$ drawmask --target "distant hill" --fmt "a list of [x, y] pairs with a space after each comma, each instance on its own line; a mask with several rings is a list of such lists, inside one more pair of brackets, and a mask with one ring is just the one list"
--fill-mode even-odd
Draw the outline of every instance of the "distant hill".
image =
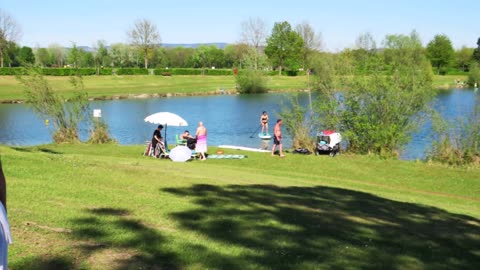
[[[213, 45], [220, 49], [221, 49], [225, 48], [228, 44], [229, 43], [219, 42], [215, 42], [213, 43], [162, 43], [161, 46], [167, 48], [183, 47], [186, 48], [196, 48], [200, 46], [200, 45], [211, 46]], [[87, 46], [77, 46], [77, 48], [87, 52], [95, 52], [95, 49], [91, 47]], [[66, 48], [67, 50], [71, 48]], [[109, 46], [106, 47], [109, 48]]]

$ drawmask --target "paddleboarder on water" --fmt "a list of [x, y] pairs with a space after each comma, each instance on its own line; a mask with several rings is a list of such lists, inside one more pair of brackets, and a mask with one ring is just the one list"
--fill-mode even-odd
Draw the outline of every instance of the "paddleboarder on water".
[[268, 132], [268, 119], [269, 119], [267, 114], [266, 111], [263, 111], [262, 115], [260, 117], [260, 122], [262, 127], [262, 131], [261, 131], [265, 136]]

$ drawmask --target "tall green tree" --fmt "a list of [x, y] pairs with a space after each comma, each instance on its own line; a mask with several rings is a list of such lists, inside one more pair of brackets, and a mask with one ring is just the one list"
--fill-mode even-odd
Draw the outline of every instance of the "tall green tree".
[[6, 12], [0, 9], [0, 67], [4, 67], [4, 60], [8, 53], [9, 43], [14, 42], [18, 39], [21, 34], [20, 28], [17, 22]]
[[105, 45], [105, 41], [99, 40], [97, 42], [95, 55], [94, 56], [95, 64], [97, 68], [107, 66], [108, 64], [109, 56], [108, 51]]
[[7, 42], [7, 45], [5, 49], [4, 58], [4, 62], [5, 66], [12, 67], [16, 67], [20, 66], [20, 62], [18, 57], [20, 49], [16, 43], [12, 41], [11, 42]]
[[65, 48], [58, 44], [50, 44], [48, 48], [52, 63], [57, 67], [63, 67], [65, 62], [65, 54], [66, 56]]
[[436, 68], [437, 74], [440, 74], [442, 68], [447, 67], [452, 62], [454, 54], [454, 50], [451, 42], [449, 38], [445, 35], [435, 35], [434, 39], [428, 43], [426, 50], [427, 50], [427, 56], [430, 61], [432, 66]]
[[77, 44], [73, 43], [72, 46], [68, 52], [67, 59], [69, 64], [73, 66], [75, 68], [79, 67], [80, 62], [81, 58], [81, 54], [80, 49], [75, 45]]
[[278, 67], [280, 76], [283, 68], [287, 67], [293, 70], [298, 68], [301, 62], [304, 43], [303, 39], [297, 32], [293, 31], [291, 26], [288, 22], [284, 21], [285, 22], [275, 23], [270, 37], [267, 38], [267, 45], [265, 48], [265, 53], [269, 58], [273, 65]]
[[38, 48], [34, 51], [36, 63], [39, 66], [43, 67], [50, 66], [51, 64], [51, 57], [47, 49], [45, 48]]
[[142, 53], [144, 61], [144, 66], [146, 70], [148, 67], [149, 56], [152, 56], [153, 51], [160, 46], [161, 38], [156, 26], [150, 21], [146, 19], [142, 19], [135, 22], [135, 23], [132, 29], [128, 31], [128, 35], [131, 43], [134, 46]]
[[24, 46], [19, 50], [18, 60], [19, 58], [20, 63], [25, 64], [34, 64], [35, 62], [35, 56], [33, 52], [32, 48]]
[[169, 59], [168, 62], [169, 62], [171, 67], [184, 68], [190, 67], [189, 66], [190, 62], [195, 52], [196, 51], [192, 48], [177, 47], [173, 48], [168, 48], [165, 52], [165, 57]]
[[478, 61], [476, 62], [480, 63], [480, 36], [477, 41], [477, 47], [473, 52], [473, 60]]
[[465, 72], [468, 71], [469, 67], [473, 54], [474, 49], [473, 48], [469, 48], [465, 46], [461, 46], [463, 47], [459, 50], [455, 51], [455, 63], [456, 67]]

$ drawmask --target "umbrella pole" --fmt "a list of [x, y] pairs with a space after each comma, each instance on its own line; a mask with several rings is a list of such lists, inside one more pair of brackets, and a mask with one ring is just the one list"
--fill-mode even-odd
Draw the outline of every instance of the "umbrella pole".
[[167, 124], [165, 124], [165, 138], [164, 140], [165, 144], [165, 148], [167, 152], [169, 151], [168, 147], [167, 138]]

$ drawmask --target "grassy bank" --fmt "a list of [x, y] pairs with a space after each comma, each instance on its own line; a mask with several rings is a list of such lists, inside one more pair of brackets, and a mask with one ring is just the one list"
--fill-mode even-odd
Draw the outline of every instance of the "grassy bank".
[[212, 160], [177, 163], [140, 156], [143, 146], [50, 145], [22, 148], [0, 146], [0, 150], [7, 180], [9, 215], [15, 243], [10, 248], [10, 269], [343, 269], [479, 269], [480, 258], [480, 169], [447, 168], [441, 165], [379, 159], [367, 157], [343, 155], [336, 157], [287, 155], [285, 160], [262, 153], [245, 152], [249, 157], [242, 160]]
[[[165, 95], [169, 93], [190, 94], [204, 94], [216, 92], [220, 90], [235, 90], [235, 80], [233, 76], [173, 76], [169, 77], [157, 76], [85, 76], [84, 81], [85, 89], [91, 97], [102, 98], [109, 98], [115, 96], [127, 97], [130, 95], [152, 94]], [[307, 77], [303, 76], [293, 77], [284, 76], [280, 77], [276, 76], [270, 76], [267, 81], [267, 88], [271, 90], [278, 91], [301, 90], [306, 88]], [[24, 98], [21, 86], [13, 76], [0, 76], [0, 101], [15, 100], [23, 100]], [[68, 77], [47, 77], [53, 88], [68, 98], [71, 88]], [[466, 76], [435, 76], [434, 87], [441, 88], [446, 88], [451, 87], [455, 79], [466, 80]]]

